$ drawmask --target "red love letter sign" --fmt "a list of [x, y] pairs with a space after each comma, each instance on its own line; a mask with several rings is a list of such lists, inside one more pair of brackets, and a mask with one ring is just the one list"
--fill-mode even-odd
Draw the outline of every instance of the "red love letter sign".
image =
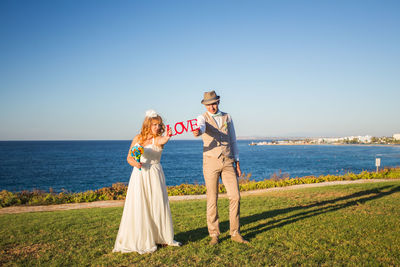
[[[183, 122], [180, 122], [176, 123], [174, 128], [177, 134], [181, 134], [186, 130], [187, 132], [187, 128], [185, 128]], [[181, 127], [181, 131], [178, 131], [177, 128], [178, 125], [182, 126]]]
[[[181, 134], [184, 132], [188, 132], [189, 128], [189, 124], [190, 126], [190, 130], [193, 131], [198, 129], [197, 123], [197, 119], [193, 119], [191, 120], [187, 120], [186, 125], [186, 127], [182, 120], [182, 122], [176, 122], [173, 129], [175, 130], [175, 134], [171, 134], [171, 136], [175, 136], [176, 135]], [[167, 125], [167, 132], [169, 131], [170, 127], [170, 125]]]
[[187, 122], [190, 122], [191, 130], [191, 131], [198, 130], [199, 127], [197, 125], [197, 119], [193, 119]]
[[[167, 124], [167, 130], [166, 130], [167, 132], [167, 134], [170, 128], [169, 124], [168, 126]], [[169, 136], [173, 136], [177, 135], [176, 131], [174, 135], [173, 133]]]

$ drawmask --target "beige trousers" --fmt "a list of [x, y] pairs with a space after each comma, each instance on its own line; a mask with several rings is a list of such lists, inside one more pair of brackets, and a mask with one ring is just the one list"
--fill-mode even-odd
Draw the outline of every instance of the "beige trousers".
[[230, 202], [229, 207], [230, 233], [231, 236], [239, 233], [240, 196], [238, 180], [234, 166], [234, 160], [223, 156], [219, 158], [209, 157], [203, 156], [203, 172], [205, 180], [207, 192], [207, 223], [210, 236], [218, 236], [220, 233], [219, 226], [217, 202], [218, 198], [219, 177], [221, 177], [224, 185], [227, 191], [227, 193]]

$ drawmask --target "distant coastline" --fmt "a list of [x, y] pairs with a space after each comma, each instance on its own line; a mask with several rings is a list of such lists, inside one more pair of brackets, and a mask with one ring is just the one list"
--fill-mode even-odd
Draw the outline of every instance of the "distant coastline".
[[273, 139], [269, 138], [259, 139], [253, 139], [259, 142], [252, 142], [248, 145], [346, 145], [379, 146], [396, 146], [400, 145], [400, 134], [395, 134], [391, 137], [376, 137], [368, 135], [362, 136], [333, 137], [325, 137], [313, 138], [309, 137], [293, 138], [287, 138]]
[[303, 145], [310, 146], [356, 146], [375, 147], [399, 147], [400, 145], [400, 144], [354, 144], [334, 143], [320, 143], [322, 144], [314, 143], [271, 143], [263, 144], [263, 142], [255, 143], [253, 142], [248, 144], [251, 146], [305, 146]]

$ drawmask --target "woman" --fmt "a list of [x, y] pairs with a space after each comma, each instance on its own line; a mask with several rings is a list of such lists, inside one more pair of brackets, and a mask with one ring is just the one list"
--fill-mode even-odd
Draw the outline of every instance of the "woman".
[[165, 127], [161, 118], [154, 110], [146, 111], [146, 116], [140, 134], [133, 139], [129, 152], [130, 152], [133, 146], [140, 145], [145, 149], [138, 163], [128, 152], [127, 162], [134, 167], [131, 175], [128, 188], [122, 217], [113, 252], [137, 252], [141, 254], [154, 252], [157, 248], [157, 244], [163, 245], [180, 246], [179, 242], [173, 240], [174, 235], [171, 215], [163, 170], [160, 162], [163, 146], [169, 141], [171, 132], [164, 136]]

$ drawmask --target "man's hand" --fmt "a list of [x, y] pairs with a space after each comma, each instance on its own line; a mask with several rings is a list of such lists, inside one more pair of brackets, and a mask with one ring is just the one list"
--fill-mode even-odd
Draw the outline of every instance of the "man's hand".
[[240, 177], [242, 174], [240, 167], [239, 161], [236, 161], [236, 172], [238, 177]]
[[197, 129], [192, 131], [194, 136], [196, 137], [200, 136], [200, 131], [201, 130]]

